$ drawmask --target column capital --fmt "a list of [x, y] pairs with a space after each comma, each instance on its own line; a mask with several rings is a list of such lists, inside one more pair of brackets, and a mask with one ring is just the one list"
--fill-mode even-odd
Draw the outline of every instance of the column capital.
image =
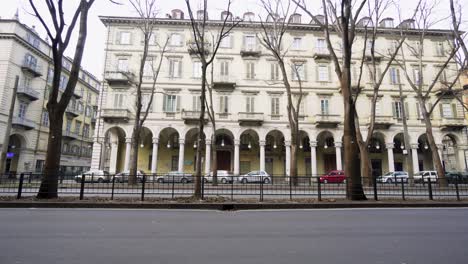
[[393, 149], [395, 147], [393, 142], [389, 143], [386, 143], [385, 145], [387, 149]]
[[343, 146], [342, 142], [335, 142], [335, 148], [341, 148]]
[[211, 145], [212, 141], [211, 139], [205, 139], [205, 145]]
[[419, 145], [420, 144], [415, 143], [417, 144], [411, 144], [411, 149], [418, 149]]
[[240, 139], [234, 139], [234, 143], [236, 146], [240, 145]]
[[290, 147], [291, 145], [291, 141], [287, 140], [286, 142], [285, 140], [285, 145], [286, 147]]
[[310, 140], [309, 143], [310, 143], [310, 147], [314, 147], [314, 148], [318, 146], [318, 142], [314, 140]]
[[264, 147], [266, 145], [266, 141], [264, 140], [260, 140], [259, 143], [259, 145]]
[[132, 142], [132, 138], [131, 137], [127, 137], [125, 140], [125, 143], [131, 143]]
[[152, 140], [153, 145], [154, 144], [158, 144], [159, 142], [159, 138], [157, 137], [153, 137]]
[[185, 139], [179, 139], [179, 143], [180, 145], [184, 145], [185, 143]]
[[436, 145], [438, 149], [443, 150], [443, 146], [445, 145], [442, 144], [438, 144]]

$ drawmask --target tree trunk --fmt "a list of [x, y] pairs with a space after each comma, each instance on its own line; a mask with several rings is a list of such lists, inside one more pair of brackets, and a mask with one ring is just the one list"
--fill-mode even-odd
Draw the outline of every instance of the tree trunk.
[[369, 187], [373, 186], [373, 185], [372, 164], [368, 150], [363, 150], [363, 148], [360, 148], [360, 155], [361, 173], [364, 185]]
[[61, 144], [62, 140], [62, 132], [63, 118], [64, 112], [52, 107], [48, 107], [50, 123], [49, 131], [47, 149], [47, 153], [45, 162], [44, 173], [42, 177], [41, 183], [37, 197], [39, 199], [49, 199], [58, 197], [58, 173], [60, 170]]
[[435, 169], [437, 172], [438, 176], [438, 180], [440, 184], [440, 186], [446, 187], [447, 185], [446, 176], [445, 178], [445, 173], [440, 157], [438, 153], [438, 148], [435, 142], [435, 141], [432, 130], [432, 123], [430, 119], [431, 118], [425, 118], [426, 131], [426, 135], [431, 151], [432, 158]]
[[203, 154], [203, 150], [205, 146], [204, 123], [205, 119], [204, 117], [205, 113], [205, 108], [206, 86], [206, 76], [207, 66], [206, 61], [202, 61], [202, 72], [201, 95], [200, 99], [201, 103], [200, 111], [199, 124], [199, 128], [197, 142], [198, 140], [198, 146], [196, 154], [196, 168], [195, 183], [194, 198], [198, 199], [202, 199], [201, 184], [201, 179], [202, 181], [201, 175], [202, 175], [201, 171], [202, 167], [201, 158]]
[[[217, 134], [213, 133], [211, 144], [211, 150], [212, 154], [211, 159], [212, 163], [211, 164], [211, 170], [213, 173], [213, 185], [217, 185], [218, 181], [217, 174], [217, 159], [216, 140], [216, 135]], [[214, 130], [215, 132], [215, 129]]]

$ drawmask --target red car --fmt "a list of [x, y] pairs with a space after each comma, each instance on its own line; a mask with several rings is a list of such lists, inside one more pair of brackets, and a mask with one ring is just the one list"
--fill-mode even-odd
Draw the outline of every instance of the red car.
[[344, 171], [340, 170], [331, 170], [333, 171], [329, 171], [327, 174], [320, 177], [320, 182], [323, 183], [341, 183], [345, 182], [346, 178]]

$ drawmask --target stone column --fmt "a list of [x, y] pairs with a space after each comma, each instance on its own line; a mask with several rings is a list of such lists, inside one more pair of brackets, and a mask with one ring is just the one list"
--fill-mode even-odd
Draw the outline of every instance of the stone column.
[[234, 175], [239, 175], [240, 171], [240, 158], [239, 160], [240, 151], [239, 149], [240, 141], [239, 139], [235, 139], [234, 142]]
[[317, 145], [318, 144], [317, 141], [310, 141], [311, 153], [311, 169], [312, 177], [316, 177], [318, 176], [317, 161], [317, 155], [316, 151]]
[[102, 168], [100, 168], [101, 160], [101, 153], [105, 151], [105, 146], [102, 146], [103, 143], [104, 145], [104, 138], [96, 138], [94, 142], [93, 143], [92, 149], [91, 166], [91, 170], [98, 170]]
[[209, 174], [211, 170], [211, 140], [207, 139], [204, 141], [206, 142], [205, 155], [205, 174]]
[[467, 171], [467, 167], [466, 154], [467, 146], [458, 146], [458, 169], [461, 171]]
[[336, 166], [337, 170], [342, 170], [342, 157], [341, 153], [342, 143], [340, 142], [335, 142], [336, 161]]
[[285, 141], [285, 149], [286, 155], [285, 166], [286, 176], [290, 177], [290, 167], [291, 149], [291, 142], [289, 141]]
[[386, 143], [387, 152], [388, 156], [388, 171], [391, 172], [395, 171], [394, 160], [394, 156], [393, 151], [394, 147], [394, 143], [393, 142], [391, 143]]
[[130, 165], [131, 147], [131, 138], [126, 138], [126, 149], [125, 156], [124, 171], [128, 172], [129, 170]]
[[184, 170], [184, 160], [185, 144], [185, 140], [183, 139], [179, 139], [179, 155], [178, 166], [178, 170], [179, 172], [183, 172]]
[[260, 170], [265, 171], [265, 142], [264, 140], [260, 140], [259, 144], [260, 146]]
[[414, 173], [418, 173], [419, 171], [419, 163], [417, 149], [418, 151], [418, 144], [411, 144], [412, 161], [413, 163], [413, 171]]
[[157, 172], [157, 168], [158, 152], [159, 139], [156, 137], [155, 136], [152, 140], [153, 145], [152, 154], [151, 169], [151, 173], [155, 174]]
[[117, 169], [118, 147], [118, 141], [115, 141], [111, 143], [109, 167], [109, 173], [111, 174], [115, 174]]

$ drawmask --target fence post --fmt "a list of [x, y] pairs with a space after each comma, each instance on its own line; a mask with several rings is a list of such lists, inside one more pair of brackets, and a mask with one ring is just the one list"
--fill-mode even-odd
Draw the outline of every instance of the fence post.
[[84, 195], [85, 179], [85, 174], [82, 174], [81, 181], [80, 192], [80, 196], [79, 200], [83, 200]]
[[401, 185], [402, 199], [405, 200], [405, 192], [404, 183], [405, 183], [403, 179], [401, 179]]
[[231, 185], [231, 201], [233, 201], [234, 189], [234, 178], [232, 178]]
[[174, 199], [175, 185], [175, 175], [173, 175], [172, 178], [172, 199]]
[[374, 200], [377, 201], [378, 201], [378, 197], [377, 182], [376, 177], [372, 177], [373, 184]]
[[32, 172], [29, 172], [28, 184], [29, 183], [31, 183], [32, 177]]
[[321, 187], [321, 183], [320, 179], [317, 179], [317, 187], [318, 201], [322, 201]]
[[144, 201], [145, 188], [146, 176], [147, 175], [143, 174], [142, 179], [142, 190], [141, 197], [141, 201]]
[[17, 199], [21, 199], [23, 185], [24, 177], [24, 173], [22, 173], [20, 174], [19, 183], [17, 195]]
[[205, 180], [204, 176], [202, 176], [200, 177], [201, 185], [201, 199], [204, 200], [204, 190]]
[[261, 178], [260, 185], [260, 202], [263, 202], [263, 176], [259, 176], [261, 177], [260, 180]]
[[459, 189], [458, 182], [459, 178], [457, 177], [455, 181], [455, 185], [456, 193], [457, 201], [460, 201]]
[[112, 178], [112, 186], [111, 195], [111, 199], [112, 201], [114, 197], [115, 183], [115, 174]]
[[290, 186], [289, 190], [290, 188], [290, 200], [292, 200], [292, 184], [291, 177], [287, 178], [289, 179], [289, 188]]
[[433, 200], [433, 196], [432, 187], [431, 179], [429, 177], [428, 179], [428, 183], [429, 199], [432, 200]]

